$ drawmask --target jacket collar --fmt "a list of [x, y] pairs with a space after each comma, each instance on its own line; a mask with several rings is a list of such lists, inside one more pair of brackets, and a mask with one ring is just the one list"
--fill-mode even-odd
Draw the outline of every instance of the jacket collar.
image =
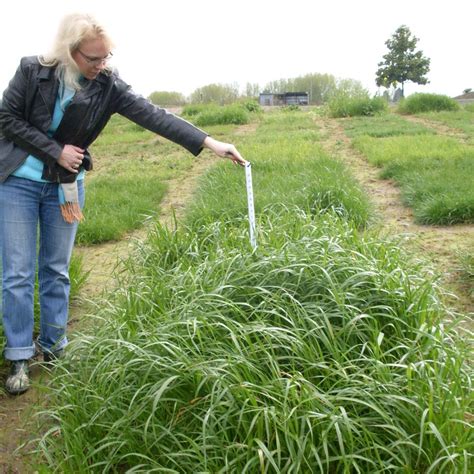
[[[59, 86], [59, 82], [55, 76], [56, 67], [53, 67], [42, 66], [37, 76], [38, 80], [38, 88], [43, 100], [51, 114], [54, 112], [54, 106], [58, 92]], [[109, 79], [105, 74], [100, 74], [97, 78], [91, 81], [87, 81], [83, 88], [77, 93], [75, 100], [85, 100], [99, 93], [107, 83]]]

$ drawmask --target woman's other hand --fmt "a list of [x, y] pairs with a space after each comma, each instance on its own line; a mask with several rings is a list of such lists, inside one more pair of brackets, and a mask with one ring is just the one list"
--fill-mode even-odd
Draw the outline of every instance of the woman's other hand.
[[58, 163], [64, 168], [73, 173], [78, 173], [78, 170], [82, 163], [84, 156], [85, 150], [79, 147], [72, 145], [65, 145], [62, 151], [60, 158], [58, 159]]

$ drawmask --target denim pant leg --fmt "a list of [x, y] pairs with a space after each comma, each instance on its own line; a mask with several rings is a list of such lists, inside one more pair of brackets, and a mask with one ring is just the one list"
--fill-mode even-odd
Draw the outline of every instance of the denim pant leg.
[[[43, 196], [40, 207], [40, 241], [38, 265], [39, 297], [41, 311], [39, 343], [43, 351], [54, 352], [64, 348], [67, 343], [66, 332], [68, 317], [69, 295], [70, 290], [69, 267], [78, 223], [65, 223], [60, 211], [58, 199], [58, 185], [48, 184]], [[83, 208], [84, 196], [83, 180], [78, 182], [80, 204]]]
[[20, 178], [11, 177], [0, 185], [0, 228], [2, 247], [2, 262], [3, 272], [2, 293], [3, 305], [2, 303], [4, 332], [6, 337], [5, 358], [11, 360], [30, 359], [34, 354], [33, 332], [34, 318], [33, 307], [36, 255], [37, 229], [41, 184]]

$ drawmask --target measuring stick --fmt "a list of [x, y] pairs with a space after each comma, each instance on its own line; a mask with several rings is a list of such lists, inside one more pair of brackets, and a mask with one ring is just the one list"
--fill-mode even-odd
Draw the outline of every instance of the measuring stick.
[[251, 245], [254, 250], [257, 246], [256, 237], [256, 233], [255, 214], [254, 207], [253, 188], [252, 184], [251, 163], [247, 162], [245, 166], [246, 186], [247, 191], [248, 211], [249, 224], [250, 240]]

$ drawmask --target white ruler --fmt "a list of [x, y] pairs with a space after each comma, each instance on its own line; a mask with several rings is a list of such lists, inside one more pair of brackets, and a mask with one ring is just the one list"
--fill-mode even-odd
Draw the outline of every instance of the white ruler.
[[256, 238], [256, 226], [255, 219], [254, 202], [252, 180], [251, 167], [251, 163], [247, 162], [245, 166], [246, 184], [247, 193], [248, 209], [249, 226], [250, 236], [250, 242], [253, 249], [256, 249], [257, 245]]

